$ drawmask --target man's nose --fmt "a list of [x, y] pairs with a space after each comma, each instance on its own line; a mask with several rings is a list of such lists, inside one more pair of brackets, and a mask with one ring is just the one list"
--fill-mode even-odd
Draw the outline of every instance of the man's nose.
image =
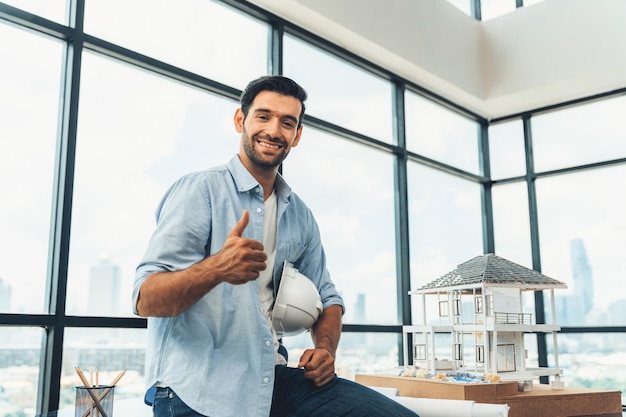
[[277, 118], [273, 118], [268, 121], [268, 122], [265, 127], [265, 133], [271, 137], [269, 138], [273, 138], [278, 137], [278, 135], [280, 128], [280, 122]]

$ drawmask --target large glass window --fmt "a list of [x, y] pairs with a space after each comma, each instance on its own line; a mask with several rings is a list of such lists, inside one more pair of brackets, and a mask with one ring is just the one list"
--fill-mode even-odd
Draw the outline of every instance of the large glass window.
[[57, 124], [63, 47], [61, 43], [0, 23], [0, 53], [2, 57], [2, 74], [0, 81], [0, 218], [0, 287], [7, 291], [0, 295], [0, 313], [43, 313], [48, 260], [48, 246], [57, 136]]
[[68, 312], [75, 314], [116, 316], [131, 314], [130, 295], [135, 269], [141, 258], [154, 227], [154, 213], [160, 199], [170, 185], [183, 174], [226, 162], [237, 152], [239, 141], [232, 119], [238, 104], [87, 52], [83, 59], [82, 83], [77, 144], [68, 291]]
[[[205, 81], [211, 91], [224, 87], [228, 96], [251, 80], [277, 68], [303, 85], [309, 93], [306, 113], [322, 121], [324, 132], [306, 124], [303, 139], [283, 164], [285, 179], [312, 209], [320, 226], [330, 272], [346, 302], [345, 324], [399, 326], [396, 260], [397, 233], [395, 217], [403, 190], [394, 189], [394, 168], [403, 168], [405, 150], [394, 147], [394, 88], [408, 80], [358, 64], [329, 43], [319, 48], [304, 31], [284, 35], [281, 50], [269, 50], [269, 39], [292, 29], [258, 7], [252, 16], [237, 9], [238, 1], [201, 0], [161, 1], [85, 1], [85, 37], [68, 26], [68, 1], [7, 0], [0, 5], [2, 19], [18, 8], [37, 17], [29, 20], [30, 29], [21, 31], [19, 21], [27, 15], [19, 11], [15, 24], [0, 23], [0, 50], [3, 71], [0, 84], [0, 415], [36, 415], [37, 399], [60, 394], [60, 408], [71, 407], [78, 383], [74, 367], [97, 372], [103, 384], [126, 371], [116, 388], [116, 400], [143, 404], [146, 334], [141, 319], [117, 320], [131, 314], [130, 295], [134, 272], [154, 228], [154, 211], [167, 188], [181, 175], [224, 163], [239, 150], [239, 136], [232, 125], [236, 102], [195, 87]], [[559, 335], [560, 363], [567, 386], [626, 390], [623, 333], [568, 334], [569, 326], [625, 326], [625, 298], [621, 294], [621, 252], [626, 245], [626, 190], [619, 181], [626, 176], [626, 163], [591, 168], [581, 166], [626, 158], [625, 96], [618, 96], [530, 116], [532, 135], [537, 198], [542, 272], [567, 283], [570, 288], [556, 291], [557, 322], [565, 328]], [[493, 219], [481, 207], [481, 184], [466, 178], [480, 174], [479, 122], [410, 90], [405, 95], [405, 114], [396, 115], [405, 122], [408, 164], [408, 217], [411, 288], [420, 287], [483, 252], [482, 221], [493, 220], [496, 254], [526, 266], [531, 266], [530, 209], [527, 183], [502, 181], [526, 175], [523, 126], [519, 118], [489, 126]], [[400, 333], [372, 333], [368, 331], [343, 333], [336, 362], [338, 375], [352, 379], [356, 373], [386, 372], [397, 366]], [[83, 52], [82, 61], [75, 61], [80, 83], [70, 104], [61, 87], [65, 44]], [[103, 56], [112, 43], [112, 56], [128, 55], [128, 62], [159, 60], [174, 67], [176, 81]], [[51, 218], [59, 218], [53, 199], [57, 186], [62, 200], [72, 204], [71, 228], [51, 228]], [[516, 0], [482, 0], [484, 21], [515, 9]], [[312, 346], [309, 333], [284, 339], [294, 367], [303, 350]], [[529, 365], [544, 362], [536, 334], [526, 335]], [[71, 187], [55, 184], [57, 171], [75, 162]], [[61, 307], [53, 318], [44, 308], [47, 289], [58, 294]], [[75, 120], [61, 110], [78, 108], [77, 138], [72, 128], [59, 130], [59, 120]], [[76, 139], [76, 161], [63, 160], [59, 144]], [[63, 359], [41, 348], [63, 334]], [[70, 251], [52, 259], [50, 242], [68, 242]], [[452, 314], [464, 306], [443, 302], [427, 306]], [[438, 352], [438, 357], [450, 357], [451, 336], [446, 334]], [[523, 312], [534, 312], [534, 293], [527, 292]], [[62, 371], [42, 385], [40, 369]], [[345, 130], [355, 132], [369, 146], [346, 139]], [[471, 0], [450, 0], [467, 14]], [[541, 174], [564, 167], [578, 170], [547, 176]], [[482, 347], [469, 345], [461, 353], [474, 356]], [[59, 288], [45, 288], [49, 277], [58, 277]], [[66, 301], [64, 288], [66, 254], [69, 258]], [[489, 298], [481, 308], [489, 314], [494, 304]], [[450, 168], [471, 174], [461, 178], [450, 173]], [[36, 391], [50, 383], [50, 394]], [[524, 0], [525, 6], [542, 0]], [[94, 36], [99, 52], [92, 51]], [[283, 62], [269, 62], [278, 55]]]
[[626, 296], [615, 288], [621, 288], [623, 280], [623, 249], [626, 245], [626, 189], [622, 183], [622, 178], [626, 178], [626, 166], [622, 165], [539, 179], [536, 181], [542, 268], [545, 274], [567, 283], [569, 288], [557, 298], [558, 323], [567, 326], [622, 326], [626, 324], [625, 310]]
[[284, 175], [291, 186], [311, 208], [319, 224], [331, 274], [346, 303], [345, 323], [355, 323], [396, 324], [397, 318], [394, 217], [393, 166], [393, 159], [389, 154], [305, 127], [300, 144], [294, 148], [284, 163]]
[[67, 20], [66, 0], [48, 0], [44, 1], [36, 0], [3, 0], [3, 2], [7, 4], [56, 22], [66, 24]]
[[70, 328], [65, 331], [61, 382], [60, 409], [74, 406], [76, 393], [74, 387], [83, 385], [75, 369], [77, 367], [81, 369], [87, 378], [94, 382], [98, 380], [99, 384], [109, 385], [116, 380], [113, 400], [117, 403], [130, 399], [140, 404], [145, 390], [145, 355], [147, 340], [147, 332], [143, 329], [120, 329]]
[[526, 182], [509, 183], [492, 187], [492, 194], [494, 226], [495, 251], [498, 256], [532, 269], [532, 261], [530, 237], [530, 228], [527, 187]]
[[44, 333], [42, 329], [30, 327], [0, 327], [0, 416], [32, 416], [36, 414], [35, 408], [39, 375], [42, 339]]
[[[337, 356], [335, 365], [337, 374], [341, 377], [354, 380], [356, 374], [373, 373], [393, 373], [397, 371], [398, 361], [398, 335], [386, 333], [343, 333], [341, 337], [337, 352]], [[303, 333], [292, 337], [284, 337], [283, 342], [289, 351], [289, 366], [297, 367], [300, 358], [305, 349], [313, 347], [309, 333]]]
[[287, 35], [284, 39], [284, 74], [292, 78], [304, 87], [310, 95], [306, 103], [308, 114], [387, 143], [392, 143], [392, 86], [389, 82], [348, 63], [320, 49]]
[[[622, 333], [596, 333], [592, 334], [558, 334], [559, 366], [564, 370], [563, 379], [567, 387], [580, 387], [622, 392], [622, 404], [626, 404], [626, 361], [623, 356], [626, 349], [626, 335]], [[549, 366], [554, 366], [554, 357], [550, 351]], [[624, 316], [626, 312], [622, 306], [621, 311], [613, 311]]]
[[626, 112], [626, 97], [618, 97], [532, 117], [532, 132], [535, 163], [535, 170], [539, 172], [626, 157], [626, 142], [623, 135], [626, 130], [626, 120], [623, 116]]
[[418, 288], [452, 270], [461, 263], [483, 254], [482, 243], [480, 188], [477, 184], [416, 163], [408, 163], [408, 174], [409, 234], [411, 268], [411, 289]]
[[173, 1], [134, 0], [130, 2], [122, 0], [108, 0], [106, 1], [87, 1], [85, 8], [85, 32], [124, 47], [184, 69], [216, 80], [222, 83], [243, 89], [248, 81], [265, 74], [267, 70], [267, 53], [268, 25], [225, 6], [213, 0], [183, 0]]
[[496, 180], [504, 178], [522, 176], [526, 174], [525, 150], [524, 141], [524, 134], [521, 120], [517, 119], [512, 121], [490, 126], [488, 130], [489, 134], [489, 142], [491, 178]]
[[407, 149], [428, 158], [433, 159], [476, 174], [479, 172], [478, 146], [478, 127], [476, 123], [429, 100], [409, 91], [405, 95], [406, 121], [406, 135]]

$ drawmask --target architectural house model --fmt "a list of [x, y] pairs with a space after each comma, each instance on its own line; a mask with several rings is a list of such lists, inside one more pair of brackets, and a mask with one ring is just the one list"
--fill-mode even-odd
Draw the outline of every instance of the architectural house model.
[[[568, 287], [564, 283], [492, 254], [484, 254], [461, 264], [452, 271], [414, 291], [409, 292], [419, 309], [417, 323], [403, 327], [404, 364], [408, 365], [408, 352], [412, 352], [413, 366], [435, 374], [449, 372], [463, 372], [495, 375], [501, 381], [517, 381], [523, 391], [531, 390], [534, 378], [542, 376], [553, 376], [552, 389], [563, 389], [563, 382], [559, 379], [562, 371], [558, 366], [557, 332], [561, 329], [555, 320], [555, 304], [554, 289]], [[526, 366], [527, 353], [524, 338], [526, 333], [546, 333], [546, 337], [552, 336], [554, 363], [554, 368], [530, 368]], [[532, 291], [549, 291], [551, 318], [547, 324], [537, 323], [532, 313], [524, 312], [524, 294], [532, 296]], [[410, 342], [413, 349], [407, 349]]]

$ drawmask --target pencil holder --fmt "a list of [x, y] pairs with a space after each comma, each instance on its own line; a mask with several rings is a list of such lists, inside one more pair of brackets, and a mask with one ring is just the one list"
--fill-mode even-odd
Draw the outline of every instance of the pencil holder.
[[100, 385], [91, 387], [79, 386], [76, 387], [75, 417], [113, 417], [114, 386], [106, 386]]

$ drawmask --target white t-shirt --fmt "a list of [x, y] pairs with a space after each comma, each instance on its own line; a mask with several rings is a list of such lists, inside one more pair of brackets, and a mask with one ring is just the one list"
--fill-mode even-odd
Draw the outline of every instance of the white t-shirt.
[[284, 365], [287, 363], [284, 357], [278, 353], [278, 348], [279, 344], [276, 332], [272, 324], [271, 317], [274, 301], [274, 289], [272, 274], [275, 261], [276, 251], [277, 206], [277, 199], [274, 190], [264, 203], [265, 209], [264, 215], [263, 238], [264, 249], [267, 255], [266, 266], [268, 267], [263, 271], [261, 271], [258, 280], [260, 302], [273, 335], [275, 351], [275, 363]]

